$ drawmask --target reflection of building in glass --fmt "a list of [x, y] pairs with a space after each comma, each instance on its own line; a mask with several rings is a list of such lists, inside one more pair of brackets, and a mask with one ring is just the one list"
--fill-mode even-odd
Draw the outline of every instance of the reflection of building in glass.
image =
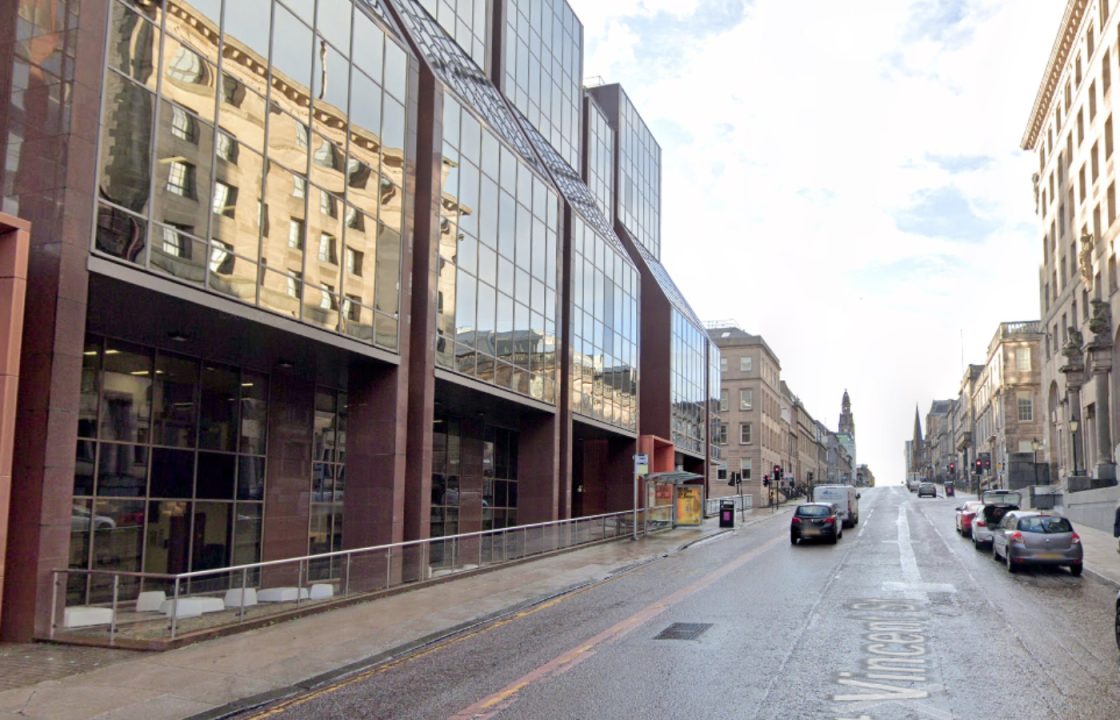
[[[321, 328], [393, 349], [397, 347], [405, 124], [405, 52], [361, 7], [350, 18], [348, 13], [302, 17], [278, 4], [269, 28], [268, 2], [230, 3], [222, 24], [188, 3], [170, 3], [168, 13], [112, 3], [103, 140], [97, 249], [147, 268]], [[347, 259], [370, 258], [370, 264], [338, 262], [344, 248]]]

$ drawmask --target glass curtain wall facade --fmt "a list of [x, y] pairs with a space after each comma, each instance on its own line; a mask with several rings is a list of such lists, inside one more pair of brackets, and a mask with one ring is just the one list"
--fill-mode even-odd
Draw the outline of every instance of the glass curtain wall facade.
[[500, 141], [497, 135], [451, 95], [445, 92], [443, 123], [443, 235], [439, 294], [442, 299], [437, 324], [439, 339], [437, 361], [440, 365], [475, 378], [553, 404], [556, 400], [556, 359], [558, 198], [555, 191]]
[[[70, 548], [70, 568], [178, 573], [259, 561], [260, 557], [269, 383], [267, 375], [91, 335], [86, 340], [83, 356]], [[88, 583], [84, 576], [71, 575], [66, 597], [70, 604], [104, 601], [112, 596], [111, 582], [105, 576]], [[122, 578], [122, 592], [136, 592], [134, 581]]]
[[580, 162], [580, 126], [582, 63], [582, 26], [575, 14], [564, 0], [506, 0], [505, 9], [504, 65], [502, 76], [504, 94], [533, 126], [552, 146], [569, 166], [578, 169]]
[[584, 180], [590, 189], [601, 212], [608, 218], [614, 218], [614, 133], [606, 116], [589, 94], [585, 99], [586, 111], [586, 158]]
[[706, 333], [674, 308], [672, 312], [672, 341], [670, 369], [670, 383], [672, 440], [678, 450], [701, 456], [705, 455], [706, 429], [709, 422], [707, 393], [705, 379], [707, 363], [706, 354]]
[[395, 351], [398, 347], [408, 59], [398, 40], [371, 16], [368, 3], [339, 0], [318, 3], [258, 0], [134, 3], [112, 0], [100, 143], [97, 226], [93, 245], [95, 252], [322, 329]]
[[486, 70], [490, 44], [489, 37], [490, 0], [419, 0], [424, 8], [479, 68]]
[[634, 432], [637, 428], [637, 372], [639, 275], [621, 249], [606, 240], [579, 216], [573, 213], [572, 234], [572, 328], [572, 412]]
[[653, 135], [625, 93], [619, 88], [618, 93], [619, 108], [617, 141], [618, 145], [618, 217], [637, 241], [659, 260], [661, 243], [660, 231], [661, 151]]
[[707, 380], [708, 384], [708, 425], [709, 431], [708, 438], [710, 459], [714, 462], [722, 460], [720, 447], [716, 440], [723, 434], [722, 425], [720, 418], [721, 380], [721, 352], [718, 346], [713, 342], [706, 340], [709, 356]]

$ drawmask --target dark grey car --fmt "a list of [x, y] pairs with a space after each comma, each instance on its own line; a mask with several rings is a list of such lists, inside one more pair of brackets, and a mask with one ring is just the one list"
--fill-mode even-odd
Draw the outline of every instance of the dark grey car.
[[1044, 513], [1023, 511], [1010, 511], [1002, 518], [997, 531], [992, 534], [993, 554], [997, 560], [1002, 559], [1011, 573], [1028, 564], [1067, 566], [1073, 575], [1081, 575], [1083, 566], [1083, 550], [1080, 538], [1067, 518]]

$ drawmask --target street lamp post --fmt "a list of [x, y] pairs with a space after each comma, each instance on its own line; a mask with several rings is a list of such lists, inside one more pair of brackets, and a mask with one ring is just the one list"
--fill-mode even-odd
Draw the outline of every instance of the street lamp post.
[[1079, 440], [1078, 431], [1080, 422], [1076, 419], [1070, 419], [1069, 424], [1071, 437], [1073, 468], [1073, 476], [1081, 476], [1080, 461], [1080, 456], [1078, 450]]
[[1042, 446], [1042, 444], [1037, 438], [1032, 441], [1033, 463], [1035, 486], [1038, 486], [1038, 466], [1037, 455], [1039, 450]]

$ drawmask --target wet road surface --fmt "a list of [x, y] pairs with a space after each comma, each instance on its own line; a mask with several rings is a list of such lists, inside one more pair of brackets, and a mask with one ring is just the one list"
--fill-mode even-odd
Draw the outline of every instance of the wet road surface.
[[1112, 632], [1115, 589], [1086, 575], [1077, 579], [1064, 570], [1026, 570], [1013, 575], [953, 531], [955, 498], [919, 499], [901, 486], [862, 490], [860, 525], [846, 530], [839, 544], [789, 544], [789, 509], [764, 522], [713, 539], [620, 576], [319, 689], [239, 716], [285, 718], [526, 718], [848, 718], [865, 720], [921, 718], [1110, 719], [1120, 717], [1120, 658]]

